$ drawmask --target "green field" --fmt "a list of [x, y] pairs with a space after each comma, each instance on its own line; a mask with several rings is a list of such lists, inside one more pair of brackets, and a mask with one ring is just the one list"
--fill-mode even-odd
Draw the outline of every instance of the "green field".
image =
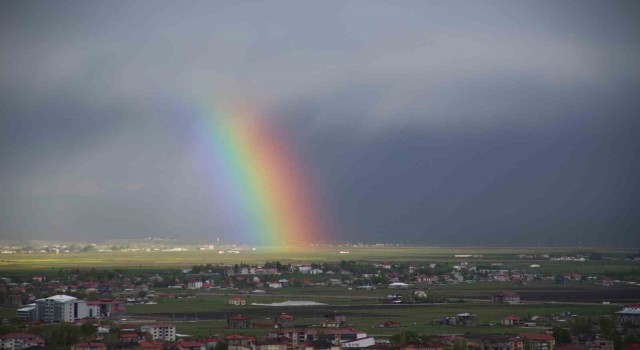
[[[513, 267], [526, 268], [531, 264], [540, 264], [543, 272], [552, 273], [578, 270], [583, 273], [599, 273], [629, 269], [629, 262], [616, 259], [638, 251], [634, 249], [597, 249], [603, 254], [616, 260], [576, 262], [518, 259], [516, 254], [561, 254], [571, 251], [566, 248], [455, 248], [429, 247], [367, 247], [361, 248], [315, 247], [304, 249], [270, 248], [259, 248], [254, 251], [243, 251], [238, 254], [219, 254], [215, 251], [202, 251], [198, 250], [178, 252], [164, 252], [160, 251], [63, 253], [35, 253], [3, 254], [0, 261], [0, 272], [37, 270], [41, 271], [54, 270], [62, 268], [97, 268], [112, 269], [117, 268], [138, 269], [182, 268], [205, 263], [224, 263], [233, 264], [238, 263], [261, 264], [265, 262], [278, 260], [283, 263], [305, 263], [350, 260], [361, 262], [450, 262], [471, 261], [479, 263], [503, 263], [504, 268]], [[454, 258], [454, 254], [482, 255], [481, 257], [461, 258]], [[351, 254], [340, 254], [339, 251], [347, 249]]]
[[[297, 317], [297, 324], [312, 325], [321, 323], [324, 314], [338, 311], [347, 315], [350, 324], [371, 334], [381, 336], [388, 336], [403, 330], [412, 330], [420, 333], [435, 334], [488, 333], [493, 334], [527, 332], [539, 332], [540, 328], [507, 327], [497, 325], [504, 316], [513, 315], [523, 318], [539, 315], [559, 314], [563, 312], [570, 312], [576, 315], [587, 316], [610, 315], [620, 307], [609, 305], [543, 304], [529, 305], [499, 305], [486, 303], [441, 304], [395, 306], [397, 305], [368, 305], [364, 306], [350, 305], [336, 305], [312, 307], [289, 307], [285, 308], [267, 307], [236, 307], [225, 305], [220, 298], [201, 297], [190, 299], [176, 299], [166, 300], [157, 305], [142, 305], [129, 307], [129, 312], [144, 318], [159, 317], [164, 320], [176, 323], [179, 333], [202, 336], [209, 335], [239, 333], [260, 336], [267, 334], [268, 329], [233, 330], [226, 328], [225, 317], [240, 313], [250, 315], [254, 321], [268, 321], [279, 312], [286, 312]], [[479, 326], [473, 327], [433, 326], [433, 321], [447, 316], [451, 316], [463, 312], [468, 312], [478, 315]], [[379, 328], [378, 324], [388, 320], [398, 321], [402, 328]]]

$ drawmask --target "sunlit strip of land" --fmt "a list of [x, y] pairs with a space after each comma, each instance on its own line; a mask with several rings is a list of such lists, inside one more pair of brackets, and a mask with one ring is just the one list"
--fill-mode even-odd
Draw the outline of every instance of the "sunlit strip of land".
[[0, 255], [0, 270], [40, 270], [66, 268], [175, 268], [188, 267], [198, 264], [230, 264], [243, 263], [260, 265], [267, 261], [279, 261], [283, 263], [306, 263], [349, 260], [364, 262], [370, 261], [413, 262], [473, 261], [490, 263], [495, 262], [508, 262], [515, 267], [524, 267], [534, 263], [540, 263], [543, 269], [553, 269], [555, 265], [566, 271], [568, 264], [579, 264], [581, 272], [586, 273], [617, 269], [629, 265], [622, 260], [626, 254], [637, 252], [637, 249], [621, 249], [591, 248], [582, 250], [595, 250], [615, 259], [579, 262], [553, 262], [546, 259], [517, 259], [518, 254], [559, 254], [572, 251], [572, 248], [467, 248], [410, 246], [392, 247], [337, 247], [259, 247], [255, 250], [240, 251], [236, 253], [220, 252], [216, 250], [193, 250], [169, 252], [163, 251], [128, 251], [65, 253], [20, 253]]

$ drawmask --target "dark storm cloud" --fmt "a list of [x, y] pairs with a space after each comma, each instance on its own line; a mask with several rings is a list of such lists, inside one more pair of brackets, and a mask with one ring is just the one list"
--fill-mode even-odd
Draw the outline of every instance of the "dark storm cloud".
[[562, 2], [333, 2], [213, 3], [137, 2], [133, 3], [4, 1], [0, 3], [0, 114], [2, 130], [0, 146], [0, 236], [9, 238], [103, 239], [109, 237], [175, 236], [212, 238], [224, 236], [214, 194], [197, 147], [200, 126], [194, 102], [214, 96], [222, 104], [252, 101], [279, 119], [315, 180], [323, 185], [319, 200], [327, 212], [334, 240], [461, 244], [638, 244], [638, 137], [640, 34], [637, 2], [568, 1]]

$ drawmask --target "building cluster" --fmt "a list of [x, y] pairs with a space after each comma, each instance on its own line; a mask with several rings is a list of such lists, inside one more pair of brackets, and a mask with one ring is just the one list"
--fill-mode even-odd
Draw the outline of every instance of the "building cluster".
[[73, 322], [87, 318], [98, 319], [107, 317], [124, 315], [126, 306], [126, 302], [122, 300], [102, 299], [89, 301], [80, 299], [66, 295], [56, 295], [49, 297], [36, 300], [35, 303], [30, 304], [17, 310], [17, 317], [25, 321], [38, 321], [46, 323], [52, 323]]

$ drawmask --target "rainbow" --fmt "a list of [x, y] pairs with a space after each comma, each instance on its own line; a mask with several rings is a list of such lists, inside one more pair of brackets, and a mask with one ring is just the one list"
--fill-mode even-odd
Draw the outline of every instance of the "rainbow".
[[215, 195], [213, 199], [222, 210], [226, 221], [224, 237], [238, 239], [260, 245], [275, 246], [305, 246], [321, 242], [324, 236], [323, 223], [318, 216], [312, 181], [286, 143], [286, 135], [281, 134], [271, 120], [248, 111], [234, 112], [223, 111], [219, 108], [207, 108], [203, 114], [205, 137], [210, 145], [207, 160], [210, 164], [207, 170], [214, 179]]

